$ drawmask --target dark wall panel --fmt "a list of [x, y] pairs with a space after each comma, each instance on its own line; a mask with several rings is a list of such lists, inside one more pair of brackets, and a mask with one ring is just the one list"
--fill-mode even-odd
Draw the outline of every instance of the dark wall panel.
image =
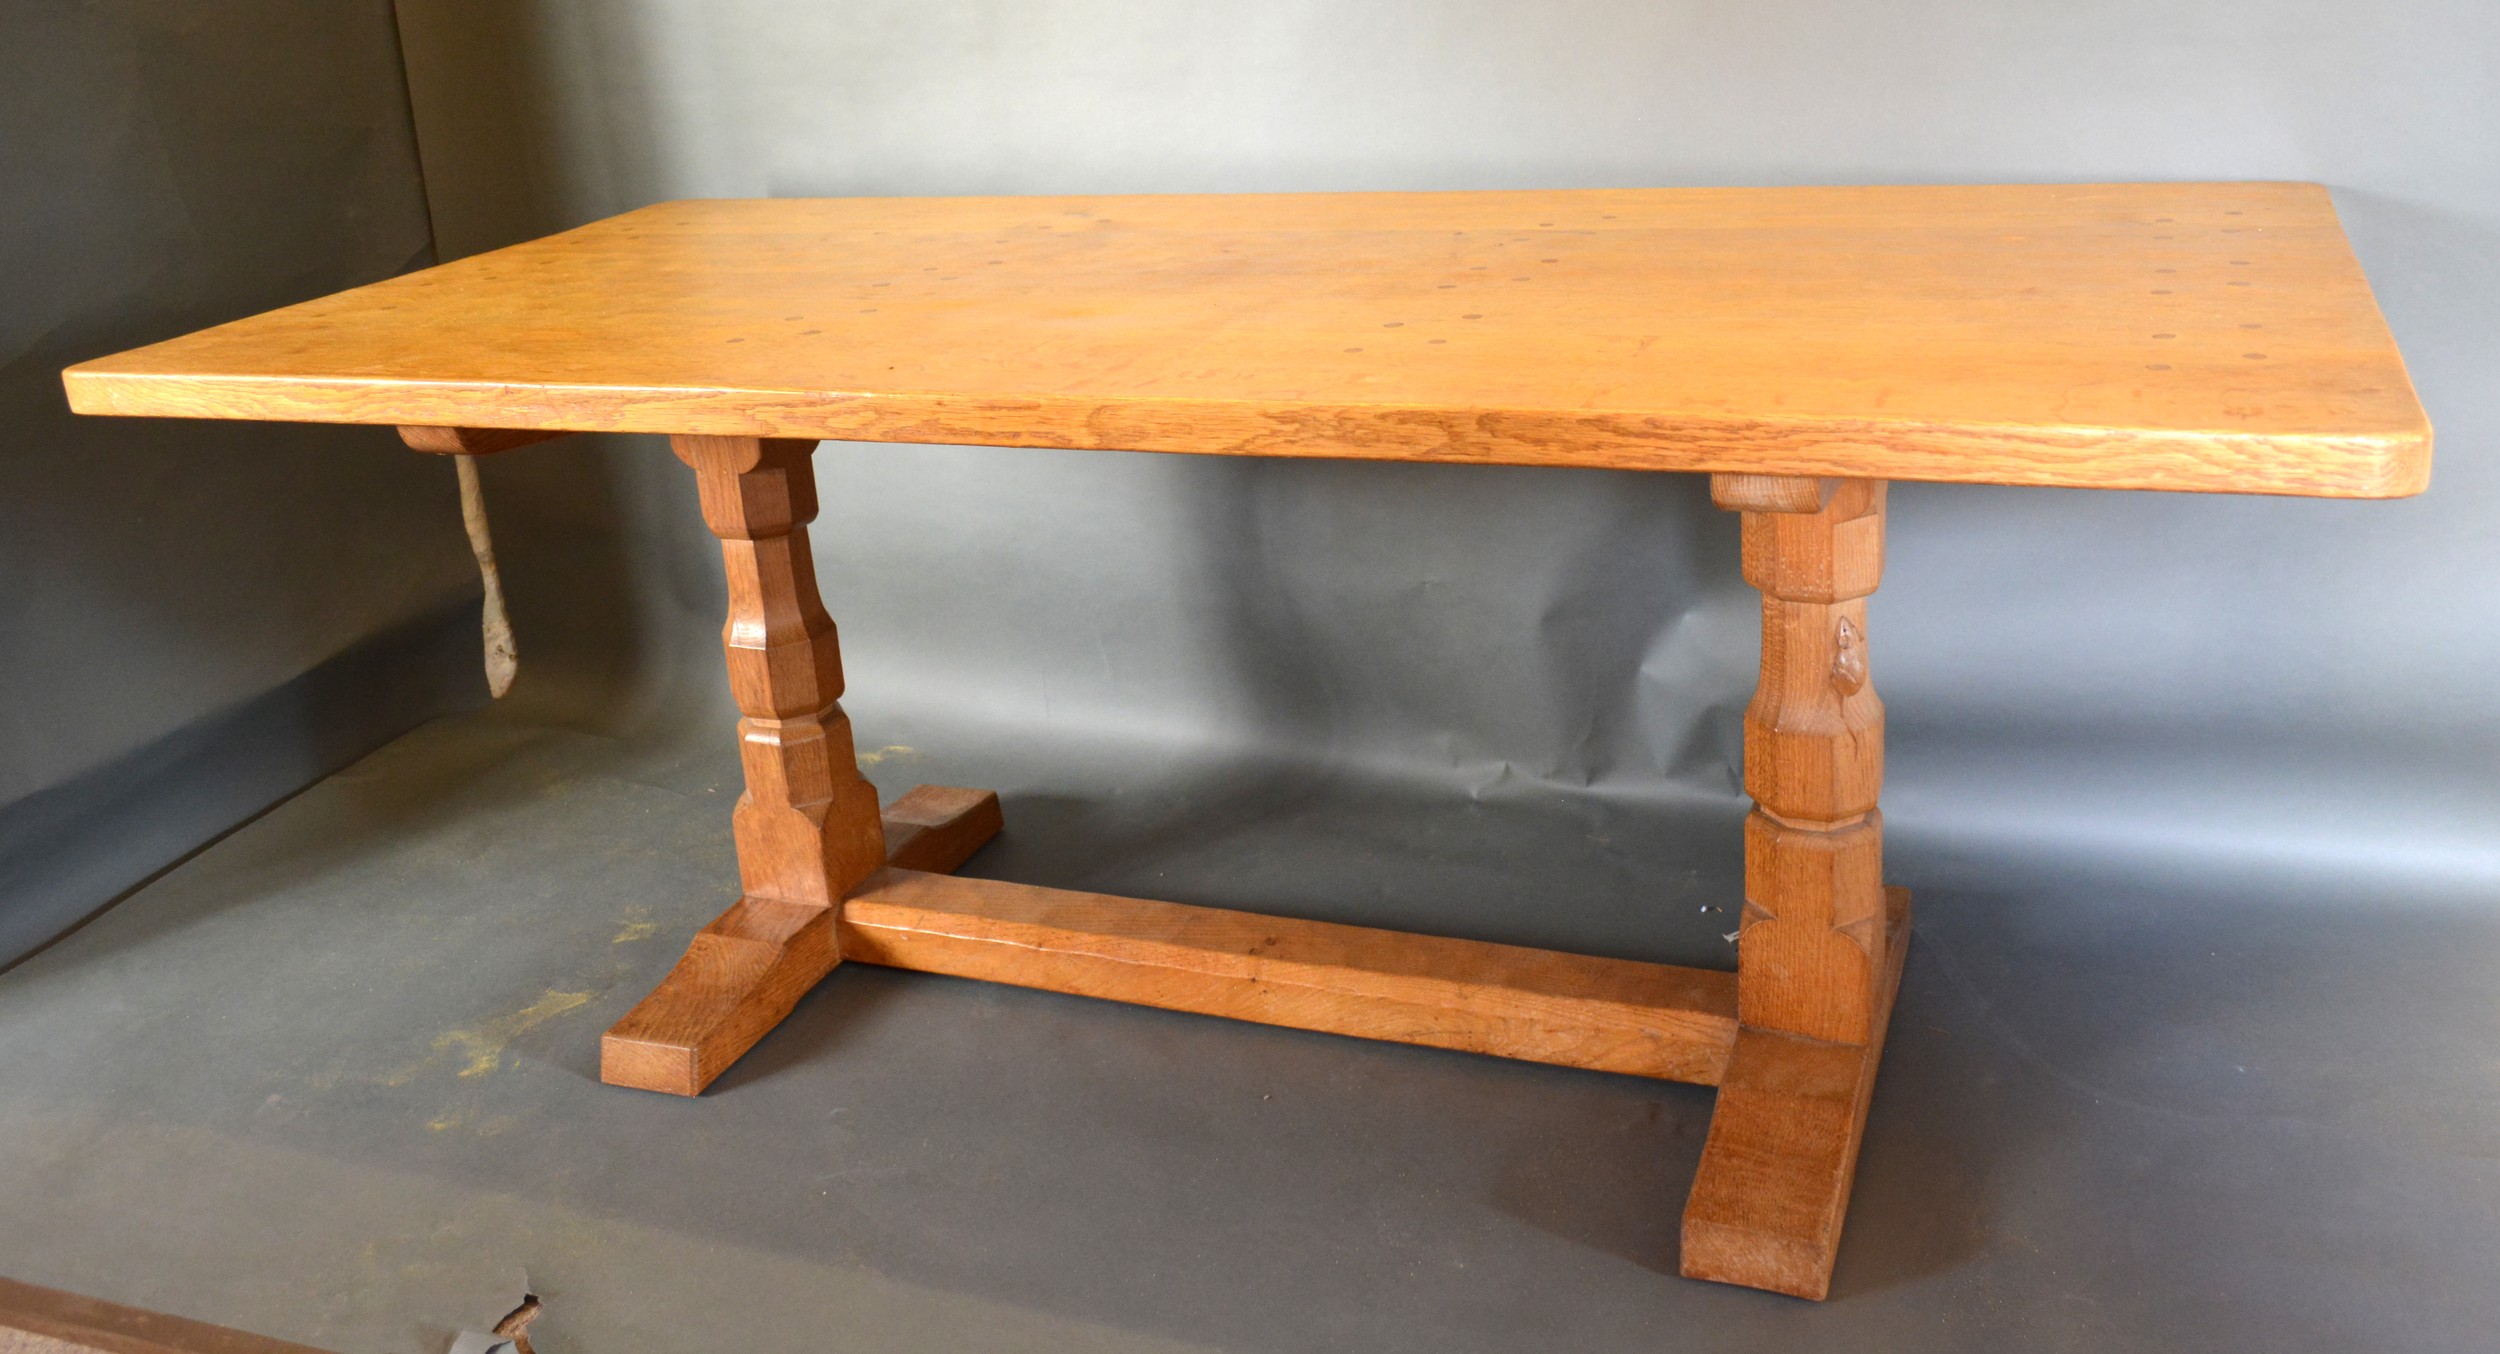
[[483, 692], [452, 662], [475, 590], [448, 464], [403, 452], [387, 431], [80, 418], [67, 413], [58, 373], [67, 363], [390, 275], [432, 258], [392, 8], [386, 0], [262, 0], [209, 6], [160, 0], [0, 5], [0, 418], [0, 963], [56, 932], [172, 859], [392, 734]]

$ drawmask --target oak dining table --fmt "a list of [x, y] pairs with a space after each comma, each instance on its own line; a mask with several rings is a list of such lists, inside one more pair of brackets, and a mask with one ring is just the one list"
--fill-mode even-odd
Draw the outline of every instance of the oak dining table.
[[[899, 966], [1212, 1015], [1715, 1086], [1718, 1098], [1681, 1227], [1683, 1274], [1819, 1299], [1826, 1295], [1910, 930], [1909, 893], [1885, 883], [1880, 806], [1885, 714], [1871, 681], [1867, 603], [1882, 574], [1889, 481], [2361, 498], [2413, 495], [2428, 482], [2430, 427], [2325, 189], [2287, 182], [1071, 197], [777, 199], [669, 202], [68, 368], [68, 399], [83, 414], [389, 425], [418, 451], [484, 456], [577, 431], [668, 434], [727, 562], [726, 655], [746, 787], [731, 816], [742, 895], [601, 1043], [604, 1081], [695, 1096], [843, 961]], [[884, 808], [856, 765], [834, 624], [821, 602], [806, 531], [818, 508], [810, 456], [822, 439], [1573, 467], [1709, 474], [1715, 503], [1742, 516], [1741, 571], [1763, 597], [1760, 681], [1743, 719], [1744, 897], [1734, 972], [1644, 963], [1047, 888], [953, 873], [1003, 825], [994, 793], [923, 785]]]

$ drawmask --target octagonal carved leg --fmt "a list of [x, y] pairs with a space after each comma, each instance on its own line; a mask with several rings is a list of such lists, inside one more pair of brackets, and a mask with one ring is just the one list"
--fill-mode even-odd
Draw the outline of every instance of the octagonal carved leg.
[[1762, 674], [1744, 721], [1745, 781], [1756, 807], [1745, 824], [1745, 901], [1738, 960], [1739, 1033], [1683, 1224], [1683, 1273], [1819, 1299], [1827, 1292], [1876, 1068], [1907, 936], [1907, 894], [1883, 887], [1880, 793], [1884, 710], [1870, 683], [1865, 607], [1882, 569], [1886, 487], [1881, 481], [1719, 476], [1712, 487], [1720, 506], [1743, 511], [1743, 568], [1763, 597]]
[[700, 933], [663, 984], [605, 1035], [601, 1077], [611, 1083], [691, 1095], [697, 1093], [775, 1025], [839, 960], [835, 910], [845, 895], [885, 862], [885, 848], [874, 788], [858, 773], [849, 723], [838, 702], [843, 687], [836, 630], [819, 597], [804, 525], [817, 515], [810, 441], [678, 436], [673, 448], [695, 470], [705, 522], [722, 542], [730, 604], [724, 639], [731, 692], [742, 715], [738, 728], [745, 787], [732, 816], [743, 897]]

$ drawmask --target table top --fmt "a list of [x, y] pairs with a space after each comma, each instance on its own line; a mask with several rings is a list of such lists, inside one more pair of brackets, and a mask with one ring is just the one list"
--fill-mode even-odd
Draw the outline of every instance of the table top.
[[2324, 189], [2290, 182], [1037, 198], [677, 201], [69, 368], [70, 403], [84, 413], [503, 428], [681, 433], [1533, 464], [2361, 497], [2417, 493], [2429, 474], [2429, 425]]

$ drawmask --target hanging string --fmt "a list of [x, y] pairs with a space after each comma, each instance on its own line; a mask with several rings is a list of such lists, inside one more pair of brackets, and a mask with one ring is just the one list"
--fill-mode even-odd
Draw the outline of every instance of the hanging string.
[[517, 671], [517, 647], [506, 610], [503, 590], [493, 550], [475, 456], [463, 454], [455, 456], [464, 524], [481, 575], [484, 591], [482, 621], [485, 671], [491, 694], [498, 699], [508, 692]]

